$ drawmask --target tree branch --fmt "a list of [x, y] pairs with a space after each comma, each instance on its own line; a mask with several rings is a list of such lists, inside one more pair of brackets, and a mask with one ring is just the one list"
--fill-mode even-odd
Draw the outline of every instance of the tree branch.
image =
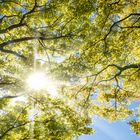
[[106, 40], [106, 39], [111, 32], [114, 26], [119, 23], [127, 19], [132, 16], [140, 16], [140, 13], [132, 13], [130, 14], [124, 18], [113, 23], [109, 30], [109, 32], [105, 35], [104, 40]]
[[[69, 34], [66, 35], [59, 36], [47, 38], [48, 37], [24, 37], [20, 38], [7, 41], [0, 44], [0, 48], [3, 48], [8, 45], [15, 43], [26, 41], [33, 40], [50, 40], [63, 38], [67, 38], [73, 36]], [[1, 50], [2, 49], [0, 49], [0, 50]]]
[[6, 53], [12, 54], [25, 60], [27, 59], [25, 56], [18, 53], [14, 51], [10, 50], [4, 49], [4, 47], [11, 44], [25, 41], [34, 40], [51, 40], [63, 38], [67, 38], [73, 36], [69, 34], [66, 35], [62, 36], [64, 35], [60, 36], [52, 37], [49, 38], [45, 37], [24, 37], [20, 38], [7, 41], [0, 44], [0, 51]]
[[91, 77], [96, 76], [94, 77], [98, 78], [96, 77], [108, 68], [111, 67], [115, 67], [120, 71], [118, 72], [114, 75], [114, 76], [109, 79], [104, 79], [98, 82], [96, 85], [96, 87], [99, 83], [104, 82], [110, 81], [114, 79], [115, 77], [115, 81], [117, 77], [121, 75], [123, 71], [134, 68], [140, 68], [140, 64], [133, 64], [127, 65], [123, 67], [119, 66], [115, 64], [111, 64], [109, 65], [108, 65], [104, 68], [95, 74], [93, 74], [89, 76], [86, 77]]
[[37, 0], [35, 0], [34, 6], [30, 11], [23, 15], [22, 20], [21, 18], [20, 23], [22, 23], [26, 16], [34, 12], [37, 6]]
[[[12, 25], [5, 29], [1, 30], [0, 29], [0, 34], [6, 33], [8, 31], [16, 28], [21, 27], [26, 25], [26, 23], [23, 23], [23, 21], [26, 17], [28, 15], [34, 12], [36, 7], [37, 7], [37, 0], [35, 0], [35, 3], [33, 8], [28, 12], [24, 14], [19, 22], [19, 23]], [[5, 16], [2, 18], [1, 19], [2, 21]]]
[[0, 51], [5, 53], [12, 54], [23, 59], [24, 60], [28, 59], [25, 57], [25, 56], [18, 53], [14, 51], [1, 48], [0, 47]]
[[27, 121], [29, 122], [26, 122], [22, 124], [16, 125], [18, 126], [12, 126], [7, 129], [0, 137], [1, 140], [7, 133], [13, 129], [24, 126], [29, 123], [31, 123], [31, 121]]

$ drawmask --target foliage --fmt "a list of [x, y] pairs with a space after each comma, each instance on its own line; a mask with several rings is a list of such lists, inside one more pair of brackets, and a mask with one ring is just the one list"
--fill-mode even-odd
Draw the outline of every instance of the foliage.
[[[112, 0], [56, 0], [19, 0], [15, 1], [9, 0], [0, 0], [0, 98], [0, 108], [1, 112], [0, 117], [1, 124], [0, 139], [7, 139], [68, 139], [68, 140], [83, 134], [90, 134], [95, 131], [88, 127], [92, 122], [92, 117], [96, 115], [103, 117], [111, 121], [123, 119], [135, 115], [139, 117], [138, 113], [129, 106], [134, 102], [139, 101], [139, 85], [140, 72], [139, 43], [140, 15], [139, 11], [140, 3], [136, 0], [120, 0], [116, 1]], [[54, 98], [45, 90], [35, 92], [31, 90], [25, 82], [29, 74], [34, 71], [43, 71], [57, 82], [59, 96]], [[138, 135], [139, 121], [130, 121], [130, 125]], [[22, 96], [27, 100], [20, 101]], [[35, 115], [30, 118], [30, 113]], [[15, 102], [16, 98], [20, 100]], [[34, 114], [32, 110], [36, 110]], [[136, 124], [138, 129], [135, 128]]]

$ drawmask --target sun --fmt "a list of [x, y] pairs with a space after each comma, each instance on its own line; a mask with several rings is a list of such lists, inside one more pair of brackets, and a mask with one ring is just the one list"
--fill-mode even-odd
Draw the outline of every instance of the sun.
[[52, 79], [44, 73], [42, 72], [34, 72], [32, 73], [28, 76], [28, 77], [26, 81], [27, 86], [31, 89], [36, 91], [37, 90], [46, 90], [52, 97], [56, 97], [58, 94], [57, 89], [57, 85], [55, 81], [52, 81]]
[[27, 79], [27, 84], [30, 88], [34, 90], [38, 90], [45, 89], [47, 85], [47, 80], [45, 74], [42, 72], [35, 72], [31, 74], [30, 74], [28, 78]]

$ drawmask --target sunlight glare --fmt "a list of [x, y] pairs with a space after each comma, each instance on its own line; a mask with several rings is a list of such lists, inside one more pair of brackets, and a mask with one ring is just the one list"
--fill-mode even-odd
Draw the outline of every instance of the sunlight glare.
[[46, 87], [47, 81], [45, 77], [45, 74], [41, 72], [36, 72], [34, 73], [33, 73], [28, 77], [27, 82], [28, 86], [32, 89], [37, 90], [44, 89]]
[[47, 90], [49, 94], [53, 97], [57, 96], [57, 89], [56, 84], [55, 82], [51, 80], [51, 78], [46, 76], [45, 73], [41, 72], [35, 72], [31, 74], [30, 74], [27, 80], [27, 84], [31, 89], [36, 90], [40, 90], [44, 89], [42, 90]]
[[10, 105], [14, 106], [18, 103], [16, 102], [22, 102], [26, 103], [27, 101], [27, 97], [23, 96], [18, 96], [20, 97], [13, 98], [10, 103], [9, 105], [12, 106]]

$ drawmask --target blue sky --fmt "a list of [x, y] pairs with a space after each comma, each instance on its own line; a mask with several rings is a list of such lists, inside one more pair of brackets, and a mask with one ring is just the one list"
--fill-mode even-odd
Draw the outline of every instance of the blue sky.
[[134, 132], [130, 130], [130, 126], [127, 124], [127, 120], [125, 121], [118, 121], [111, 123], [106, 120], [100, 118], [96, 118], [94, 123], [93, 128], [96, 129], [96, 133], [95, 133], [92, 135], [84, 135], [79, 138], [79, 140], [140, 140], [140, 137], [139, 137], [133, 133]]
[[[129, 125], [130, 124], [126, 124], [131, 120], [133, 120], [133, 119], [137, 120], [139, 119], [135, 116], [130, 116], [129, 118], [125, 119], [126, 120], [112, 122], [112, 123], [107, 121], [107, 120], [97, 117], [93, 119], [93, 129], [97, 130], [96, 131], [93, 135], [85, 135], [81, 136], [78, 140], [140, 140], [140, 136], [138, 137], [131, 129]], [[140, 104], [140, 101], [134, 101], [136, 102], [132, 102], [129, 106], [129, 109], [135, 111], [135, 113], [138, 113], [138, 108]]]
[[[96, 131], [93, 135], [85, 135], [81, 136], [78, 140], [140, 140], [140, 136], [138, 137], [131, 129], [128, 123], [131, 120], [136, 119], [134, 120], [139, 120], [137, 116], [135, 115], [133, 115], [126, 119], [121, 121], [122, 120], [113, 122], [112, 123], [107, 121], [107, 120], [97, 117], [94, 119], [92, 120], [94, 121], [93, 125], [93, 129], [97, 130]], [[136, 114], [140, 112], [138, 112], [139, 108], [140, 102], [139, 100], [137, 101], [133, 102], [127, 107], [131, 110], [135, 111]], [[94, 99], [96, 99], [97, 94], [95, 94]], [[98, 94], [98, 91], [97, 92]]]

